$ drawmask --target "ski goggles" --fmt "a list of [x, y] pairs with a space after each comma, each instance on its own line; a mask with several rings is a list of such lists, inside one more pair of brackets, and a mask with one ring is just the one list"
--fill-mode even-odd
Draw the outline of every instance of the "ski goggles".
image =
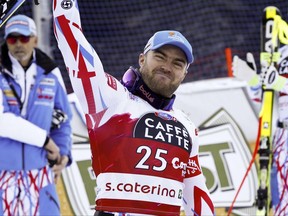
[[18, 36], [9, 35], [6, 39], [6, 42], [10, 44], [15, 44], [17, 41], [18, 40], [22, 43], [28, 43], [30, 39], [31, 36], [20, 35]]
[[130, 67], [124, 74], [121, 80], [120, 79], [121, 84], [122, 84], [131, 92], [133, 92], [137, 86], [139, 80], [141, 76], [139, 71], [138, 70], [133, 68], [134, 67]]

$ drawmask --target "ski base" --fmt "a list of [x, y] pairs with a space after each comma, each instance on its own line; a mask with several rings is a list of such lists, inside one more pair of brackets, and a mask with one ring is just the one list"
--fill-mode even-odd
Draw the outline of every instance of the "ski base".
[[5, 22], [12, 16], [25, 1], [26, 0], [1, 0], [0, 3], [0, 27], [2, 27]]

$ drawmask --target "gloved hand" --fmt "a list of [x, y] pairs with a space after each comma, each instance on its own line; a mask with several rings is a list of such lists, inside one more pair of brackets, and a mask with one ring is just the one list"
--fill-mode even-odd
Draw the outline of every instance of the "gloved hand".
[[61, 156], [60, 160], [54, 165], [52, 169], [53, 169], [54, 175], [54, 183], [57, 183], [59, 178], [60, 178], [62, 170], [65, 168], [69, 160], [68, 156], [64, 155], [65, 156]]
[[243, 60], [238, 57], [237, 55], [233, 57], [232, 68], [234, 77], [235, 77], [241, 80], [247, 81], [248, 85], [253, 86], [257, 86], [255, 85], [259, 84], [259, 77], [256, 72], [256, 66], [254, 58], [252, 54], [248, 52], [246, 56], [246, 61]]
[[281, 91], [285, 85], [286, 81], [286, 78], [279, 75], [277, 69], [272, 65], [268, 67], [264, 70], [263, 69], [260, 75], [260, 82], [264, 85], [266, 89], [272, 89], [276, 91]]

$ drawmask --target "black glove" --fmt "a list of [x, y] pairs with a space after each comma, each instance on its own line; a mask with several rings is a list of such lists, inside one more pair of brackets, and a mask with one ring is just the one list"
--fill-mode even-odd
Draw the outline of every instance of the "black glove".
[[48, 160], [49, 167], [51, 167], [51, 169], [54, 165], [58, 163], [58, 159], [53, 160], [49, 159]]

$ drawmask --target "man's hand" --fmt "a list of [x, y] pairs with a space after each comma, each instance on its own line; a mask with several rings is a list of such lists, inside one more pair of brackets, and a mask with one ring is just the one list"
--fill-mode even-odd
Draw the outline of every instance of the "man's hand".
[[50, 137], [48, 142], [44, 147], [44, 149], [47, 150], [47, 158], [49, 162], [51, 167], [55, 164], [52, 163], [58, 163], [60, 158], [60, 150], [59, 148], [54, 141], [53, 141]]
[[266, 90], [267, 89], [271, 89], [276, 91], [280, 91], [282, 90], [286, 83], [286, 78], [279, 75], [277, 69], [272, 65], [268, 67], [266, 67], [266, 70], [262, 70], [260, 77], [260, 80], [263, 85], [265, 85]]
[[65, 168], [69, 160], [68, 156], [64, 155], [63, 157], [62, 155], [58, 163], [54, 165], [52, 169], [54, 172], [54, 181], [55, 185], [57, 183], [59, 178], [60, 178], [62, 170]]
[[246, 57], [246, 61], [243, 60], [238, 57], [237, 55], [233, 57], [232, 67], [233, 73], [233, 75], [237, 78], [241, 80], [247, 81], [250, 86], [254, 86], [258, 84], [259, 82], [259, 78], [256, 72], [256, 66], [254, 58], [252, 54], [253, 53], [247, 53]]

